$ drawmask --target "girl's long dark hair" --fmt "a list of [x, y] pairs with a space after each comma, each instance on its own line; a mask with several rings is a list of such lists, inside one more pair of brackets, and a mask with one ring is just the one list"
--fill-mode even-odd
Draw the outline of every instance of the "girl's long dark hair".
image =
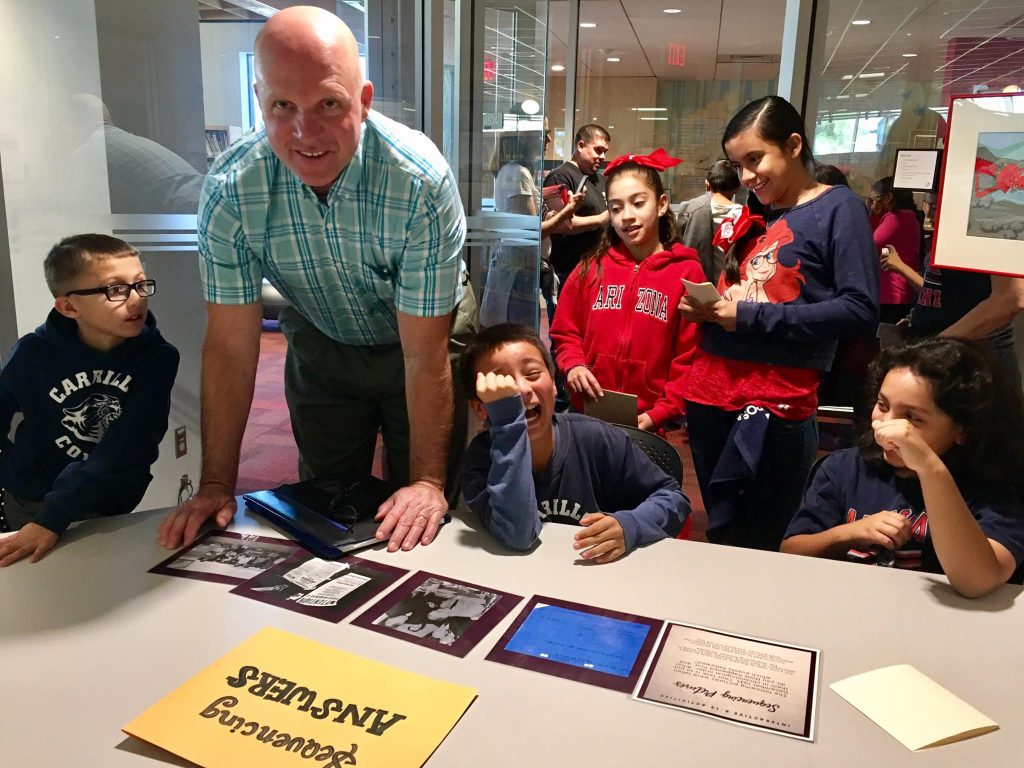
[[[611, 246], [621, 244], [621, 239], [609, 219], [598, 244], [594, 250], [582, 256], [580, 262], [580, 280], [586, 279], [592, 267], [595, 273], [590, 277], [595, 283], [600, 281], [602, 274], [600, 262]], [[660, 172], [648, 167], [632, 162], [626, 162], [612, 169], [605, 179], [605, 190], [610, 188], [615, 179], [627, 172], [639, 177], [646, 185], [654, 191], [656, 199], [660, 198], [665, 192]], [[670, 208], [658, 218], [659, 241], [665, 249], [680, 241], [675, 217]]]
[[[762, 139], [784, 150], [792, 135], [797, 134], [801, 140], [800, 159], [809, 173], [813, 173], [815, 162], [806, 133], [803, 119], [795, 107], [782, 97], [770, 95], [749, 103], [733, 116], [723, 134], [722, 141], [723, 153], [727, 143], [740, 133], [753, 128]], [[725, 255], [723, 271], [727, 282], [731, 284], [739, 281], [739, 260], [750, 240], [761, 233], [752, 229], [745, 236], [734, 243]], [[747, 205], [751, 213], [761, 215], [766, 211], [754, 193], [749, 192]]]
[[870, 413], [885, 376], [893, 369], [906, 368], [930, 384], [935, 405], [965, 431], [963, 444], [953, 446], [942, 458], [965, 499], [995, 502], [1024, 499], [1024, 407], [1018, 394], [987, 352], [972, 341], [954, 338], [932, 338], [884, 349], [870, 365], [865, 393], [869, 393], [871, 407], [864, 409], [858, 421], [858, 446], [862, 458], [875, 469], [893, 471], [884, 461], [882, 449], [875, 442], [870, 423]]

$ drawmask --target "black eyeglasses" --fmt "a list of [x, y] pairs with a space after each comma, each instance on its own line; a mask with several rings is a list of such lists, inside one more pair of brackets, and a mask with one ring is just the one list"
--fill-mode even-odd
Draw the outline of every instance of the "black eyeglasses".
[[124, 283], [95, 288], [75, 290], [67, 292], [64, 296], [79, 295], [88, 295], [105, 294], [108, 301], [117, 302], [122, 302], [128, 299], [132, 290], [136, 291], [140, 297], [149, 297], [156, 293], [156, 280], [150, 279], [140, 281], [130, 284]]

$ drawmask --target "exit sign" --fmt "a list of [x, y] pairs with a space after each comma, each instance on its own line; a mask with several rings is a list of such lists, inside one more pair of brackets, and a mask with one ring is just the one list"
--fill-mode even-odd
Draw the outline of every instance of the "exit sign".
[[682, 67], [685, 65], [686, 51], [686, 46], [682, 44], [670, 44], [667, 45], [667, 63], [672, 66]]

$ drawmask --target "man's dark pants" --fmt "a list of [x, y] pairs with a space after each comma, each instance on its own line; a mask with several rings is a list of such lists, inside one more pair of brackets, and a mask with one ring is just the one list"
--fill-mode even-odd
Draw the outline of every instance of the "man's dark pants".
[[[357, 477], [371, 474], [378, 432], [383, 435], [386, 479], [398, 486], [407, 485], [410, 477], [410, 438], [405, 386], [404, 360], [400, 343], [364, 346], [342, 344], [324, 334], [292, 307], [286, 307], [280, 314], [281, 328], [288, 341], [284, 380], [293, 433], [299, 452], [299, 473], [302, 480], [318, 477]], [[455, 422], [446, 475], [446, 489], [451, 503], [466, 431], [465, 398], [456, 398]]]

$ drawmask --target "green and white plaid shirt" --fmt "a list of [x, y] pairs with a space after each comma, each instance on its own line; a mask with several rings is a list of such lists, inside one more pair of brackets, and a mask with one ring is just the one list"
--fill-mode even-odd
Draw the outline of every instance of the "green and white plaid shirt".
[[292, 305], [324, 333], [340, 342], [355, 345], [387, 344], [399, 341], [396, 310], [418, 317], [436, 317], [451, 313], [461, 296], [462, 248], [466, 233], [465, 217], [453, 175], [442, 155], [427, 137], [372, 111], [363, 126], [359, 149], [323, 202], [274, 155], [263, 130], [242, 138], [218, 157], [204, 183], [199, 209], [198, 230], [201, 274], [207, 301], [219, 304], [249, 304], [261, 299], [262, 278], [266, 277]]

